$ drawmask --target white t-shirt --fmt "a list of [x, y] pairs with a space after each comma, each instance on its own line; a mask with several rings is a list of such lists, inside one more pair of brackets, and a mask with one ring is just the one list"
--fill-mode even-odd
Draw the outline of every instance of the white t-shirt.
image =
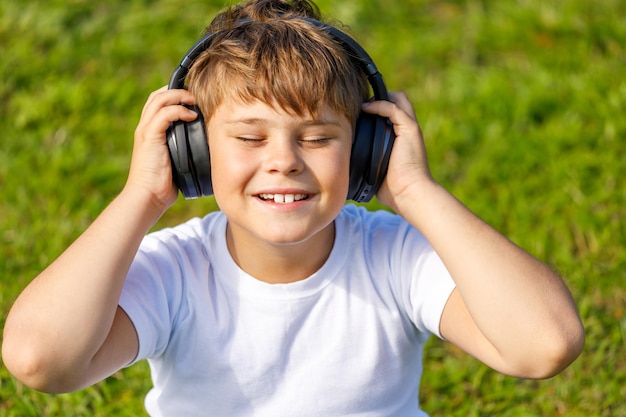
[[146, 410], [153, 416], [399, 416], [414, 417], [427, 415], [419, 409], [418, 392], [422, 368], [422, 348], [430, 332], [439, 335], [440, 316], [454, 284], [438, 256], [423, 236], [400, 217], [383, 211], [371, 212], [348, 204], [336, 219], [336, 240], [328, 260], [316, 273], [304, 280], [288, 284], [268, 284], [255, 279], [239, 268], [229, 254], [225, 241], [226, 217], [219, 212], [150, 234], [145, 238], [129, 272], [119, 304], [134, 323], [139, 339], [139, 352], [135, 361], [149, 359], [154, 386], [146, 398]]

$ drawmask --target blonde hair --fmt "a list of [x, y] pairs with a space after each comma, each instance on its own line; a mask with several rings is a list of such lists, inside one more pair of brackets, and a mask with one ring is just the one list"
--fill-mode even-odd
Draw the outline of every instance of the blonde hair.
[[245, 104], [259, 100], [271, 106], [278, 106], [285, 111], [300, 115], [309, 114], [314, 117], [318, 115], [321, 106], [327, 105], [354, 123], [360, 111], [361, 103], [369, 97], [369, 87], [365, 77], [340, 44], [322, 29], [301, 18], [306, 17], [320, 20], [319, 8], [308, 1], [253, 0], [229, 8], [219, 14], [207, 29], [207, 33], [213, 33], [211, 44], [194, 62], [187, 77], [187, 84], [206, 120], [210, 119], [216, 108], [227, 98], [238, 100]]

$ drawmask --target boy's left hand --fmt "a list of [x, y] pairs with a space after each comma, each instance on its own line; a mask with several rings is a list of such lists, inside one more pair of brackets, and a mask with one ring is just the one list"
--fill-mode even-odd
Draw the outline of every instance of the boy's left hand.
[[433, 182], [428, 165], [422, 133], [412, 105], [404, 92], [389, 92], [390, 101], [377, 101], [364, 103], [363, 111], [389, 118], [392, 123], [396, 137], [389, 164], [387, 175], [377, 194], [378, 201], [398, 212], [404, 195], [413, 192], [419, 192], [420, 184]]

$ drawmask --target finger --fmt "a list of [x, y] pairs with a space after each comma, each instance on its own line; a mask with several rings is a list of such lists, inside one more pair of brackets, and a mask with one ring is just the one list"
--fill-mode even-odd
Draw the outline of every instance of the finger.
[[414, 108], [407, 95], [403, 92], [389, 92], [389, 99], [396, 104], [409, 115], [412, 119], [417, 120], [415, 113]]
[[166, 106], [184, 104], [191, 105], [195, 104], [195, 99], [189, 91], [184, 89], [169, 89], [165, 86], [151, 93], [142, 111], [142, 118], [146, 117], [146, 118], [151, 119], [157, 111]]
[[198, 116], [196, 112], [182, 105], [169, 105], [162, 107], [150, 117], [145, 119], [138, 127], [138, 133], [145, 138], [157, 138], [160, 142], [171, 123], [180, 120], [188, 122], [195, 120]]
[[[154, 128], [161, 129], [164, 123], [170, 123], [178, 120], [189, 121], [193, 120], [197, 117], [197, 113], [180, 104], [195, 104], [192, 94], [185, 90], [166, 90], [158, 90], [154, 92], [146, 103], [140, 120], [137, 127], [138, 131], [143, 131], [147, 130], [154, 134]], [[163, 128], [164, 133], [167, 127]], [[168, 109], [164, 113], [163, 109]]]
[[168, 85], [166, 85], [150, 93], [147, 100], [142, 109], [141, 116], [142, 118], [144, 115], [146, 110], [147, 104], [153, 101], [155, 96], [159, 94], [168, 89]]
[[412, 110], [412, 106], [408, 112], [397, 104], [389, 101], [380, 100], [378, 101], [363, 103], [363, 110], [368, 113], [376, 114], [380, 116], [389, 118], [394, 125], [396, 127], [415, 124], [417, 121], [415, 115]]
[[150, 95], [145, 107], [147, 112], [156, 111], [162, 107], [170, 105], [186, 104], [191, 105], [195, 104], [195, 99], [189, 91], [184, 89], [171, 89], [163, 88], [158, 90], [157, 90]]

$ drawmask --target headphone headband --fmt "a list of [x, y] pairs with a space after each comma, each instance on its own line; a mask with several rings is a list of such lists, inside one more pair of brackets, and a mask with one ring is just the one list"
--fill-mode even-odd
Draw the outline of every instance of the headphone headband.
[[[306, 17], [301, 17], [301, 19], [306, 21], [317, 27], [321, 28], [329, 33], [334, 40], [338, 41], [341, 45], [349, 54], [353, 61], [358, 64], [360, 69], [366, 76], [372, 88], [375, 100], [388, 100], [387, 90], [381, 75], [373, 61], [367, 52], [353, 39], [348, 35], [340, 30], [332, 26], [312, 18]], [[205, 51], [211, 44], [213, 39], [217, 32], [211, 32], [206, 34], [193, 45], [184, 56], [179, 65], [172, 74], [168, 86], [169, 89], [174, 89], [183, 88], [186, 77], [192, 65], [201, 53]], [[237, 23], [251, 22], [247, 19], [240, 19]]]

